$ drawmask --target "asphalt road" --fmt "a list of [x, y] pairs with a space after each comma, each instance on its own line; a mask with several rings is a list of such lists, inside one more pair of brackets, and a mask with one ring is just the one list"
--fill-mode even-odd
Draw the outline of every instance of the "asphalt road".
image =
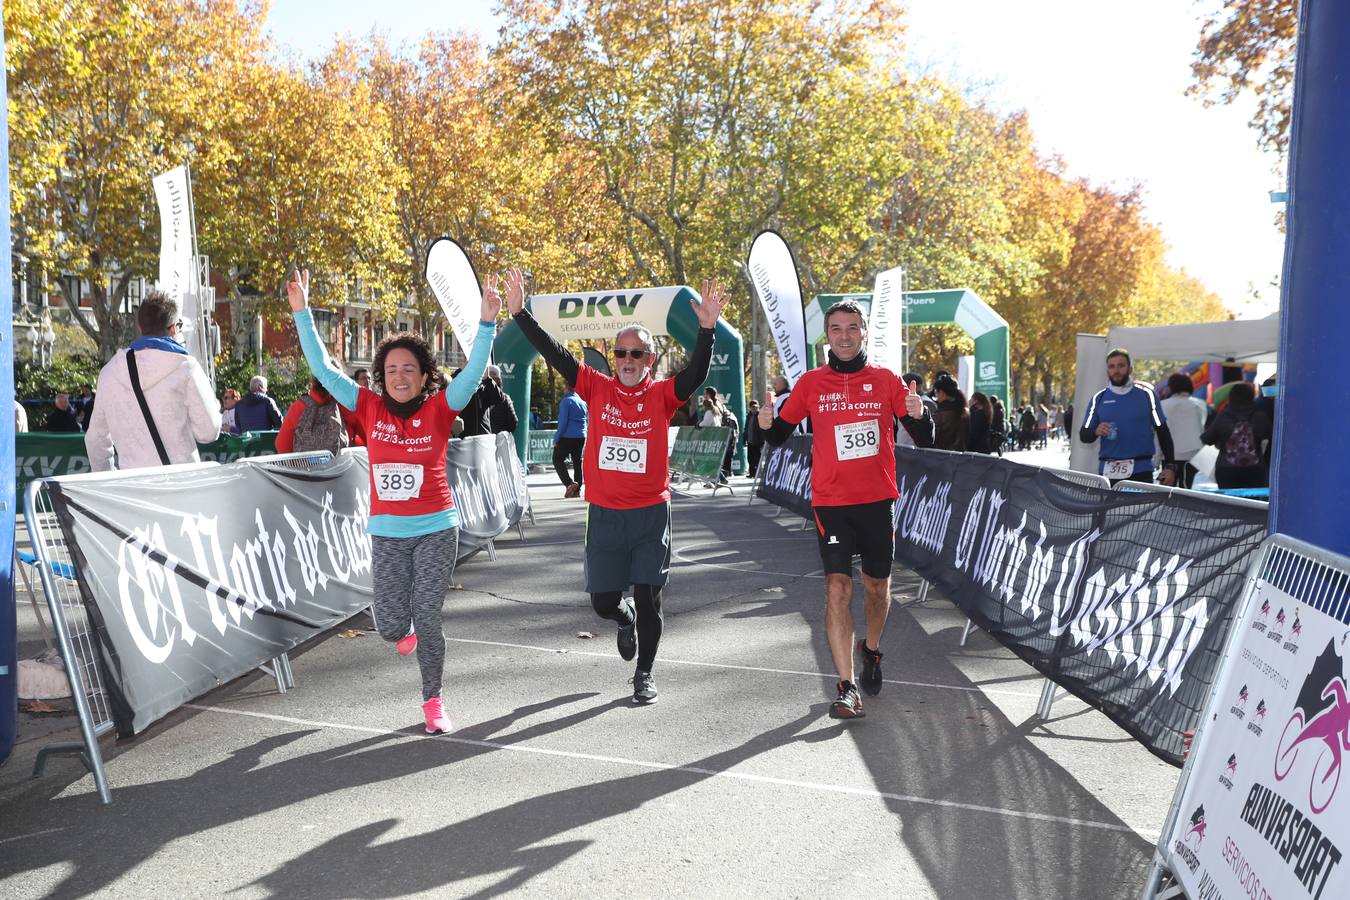
[[1033, 718], [1042, 680], [978, 630], [960, 647], [964, 618], [936, 592], [917, 605], [917, 577], [896, 568], [881, 696], [864, 699], [868, 718], [844, 724], [826, 717], [834, 678], [823, 634], [823, 583], [813, 535], [745, 492], [675, 499], [676, 560], [665, 599], [666, 631], [655, 671], [661, 702], [645, 708], [630, 703], [632, 665], [617, 658], [612, 624], [594, 617], [580, 588], [583, 506], [544, 476], [532, 476], [538, 523], [499, 542], [497, 559], [475, 558], [460, 568], [443, 612], [449, 644], [445, 697], [457, 731], [434, 738], [422, 733], [416, 666], [372, 634], [347, 639], [331, 631], [292, 656], [297, 688], [279, 695], [269, 677], [251, 675], [208, 694], [132, 741], [105, 745], [114, 803], [103, 808], [76, 760], [56, 759], [43, 779], [28, 778], [33, 740], [0, 773], [0, 897], [82, 896], [381, 897], [405, 896], [780, 897], [1106, 898], [1137, 895], [1178, 774], [1075, 699], [1059, 700], [1048, 723]]

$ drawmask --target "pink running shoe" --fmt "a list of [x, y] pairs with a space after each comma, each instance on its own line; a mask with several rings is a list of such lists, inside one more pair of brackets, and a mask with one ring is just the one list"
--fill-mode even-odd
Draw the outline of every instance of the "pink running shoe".
[[446, 733], [452, 731], [452, 725], [449, 717], [445, 714], [441, 697], [434, 697], [421, 705], [425, 718], [425, 726], [427, 734]]
[[396, 642], [396, 648], [399, 653], [405, 656], [412, 654], [416, 650], [417, 644], [417, 636], [415, 632], [411, 632]]

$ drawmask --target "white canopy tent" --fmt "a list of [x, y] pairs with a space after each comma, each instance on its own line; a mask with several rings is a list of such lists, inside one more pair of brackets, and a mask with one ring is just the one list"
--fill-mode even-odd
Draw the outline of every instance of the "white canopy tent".
[[1143, 359], [1211, 362], [1256, 363], [1273, 363], [1278, 353], [1280, 333], [1280, 316], [1276, 313], [1263, 319], [1146, 327], [1113, 327], [1106, 336], [1079, 333], [1077, 337], [1076, 377], [1071, 458], [1071, 469], [1094, 473], [1097, 469], [1097, 443], [1085, 444], [1077, 439], [1076, 433], [1093, 396], [1107, 385], [1105, 366], [1107, 351], [1118, 347], [1126, 349], [1134, 362]]

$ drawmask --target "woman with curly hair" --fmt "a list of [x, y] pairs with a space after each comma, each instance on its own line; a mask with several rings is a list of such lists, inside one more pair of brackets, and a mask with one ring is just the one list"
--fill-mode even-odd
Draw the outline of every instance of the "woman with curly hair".
[[416, 652], [422, 683], [423, 711], [428, 734], [452, 729], [440, 695], [445, 651], [441, 612], [456, 558], [458, 517], [446, 475], [446, 452], [455, 419], [479, 385], [490, 353], [501, 303], [493, 282], [483, 289], [479, 330], [464, 370], [448, 384], [438, 368], [430, 345], [420, 335], [404, 332], [383, 340], [374, 354], [372, 377], [379, 394], [346, 377], [325, 351], [308, 308], [309, 272], [296, 271], [286, 287], [303, 352], [318, 381], [344, 408], [353, 411], [366, 437], [370, 465], [371, 495], [368, 529], [372, 542], [373, 616], [380, 635], [405, 655]]

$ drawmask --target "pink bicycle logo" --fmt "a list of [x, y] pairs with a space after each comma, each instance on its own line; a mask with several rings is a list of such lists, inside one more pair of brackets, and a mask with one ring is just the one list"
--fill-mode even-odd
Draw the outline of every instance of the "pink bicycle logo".
[[1275, 779], [1282, 781], [1289, 776], [1300, 754], [1313, 760], [1309, 790], [1309, 803], [1313, 813], [1320, 813], [1331, 803], [1337, 789], [1341, 772], [1343, 751], [1350, 750], [1350, 700], [1343, 677], [1337, 675], [1321, 693], [1320, 699], [1331, 703], [1320, 709], [1306, 722], [1304, 709], [1296, 709], [1285, 726], [1277, 747], [1274, 768]]

